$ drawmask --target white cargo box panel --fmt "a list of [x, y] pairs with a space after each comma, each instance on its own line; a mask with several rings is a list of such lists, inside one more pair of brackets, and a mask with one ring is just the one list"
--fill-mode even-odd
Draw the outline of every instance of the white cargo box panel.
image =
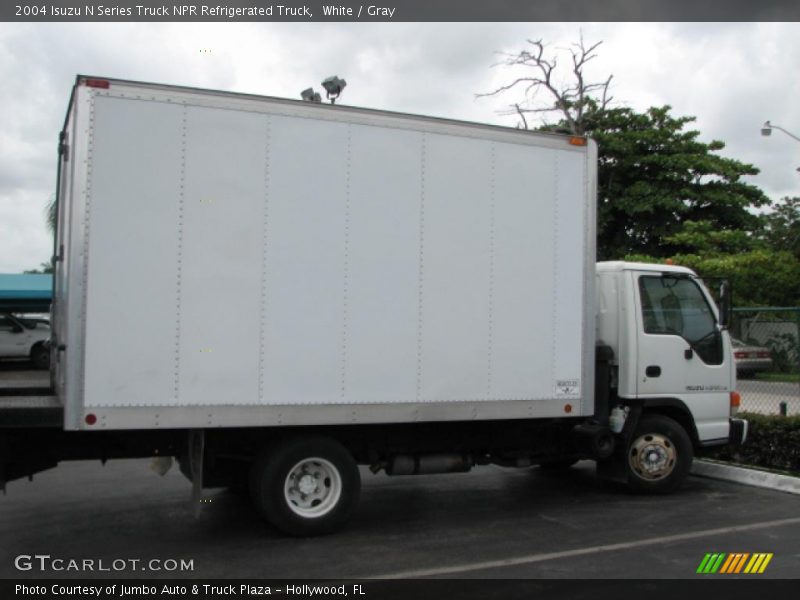
[[57, 333], [61, 345], [57, 377], [68, 429], [336, 424], [580, 416], [593, 412], [595, 147], [570, 144], [568, 137], [353, 108], [110, 80], [107, 89], [77, 85], [69, 118], [71, 177], [64, 178], [64, 259], [58, 266]]

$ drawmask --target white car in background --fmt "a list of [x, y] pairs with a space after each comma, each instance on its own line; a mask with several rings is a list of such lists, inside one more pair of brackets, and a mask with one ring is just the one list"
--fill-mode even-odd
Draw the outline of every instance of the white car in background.
[[50, 326], [49, 321], [45, 318], [34, 316], [27, 316], [8, 313], [0, 313], [0, 358], [30, 358], [36, 368], [43, 369], [49, 368], [50, 361], [49, 350]]

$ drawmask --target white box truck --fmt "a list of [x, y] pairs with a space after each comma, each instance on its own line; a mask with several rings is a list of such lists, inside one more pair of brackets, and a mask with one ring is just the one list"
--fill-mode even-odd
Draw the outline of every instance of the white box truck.
[[7, 391], [0, 401], [0, 481], [6, 482], [73, 459], [174, 456], [196, 487], [249, 486], [256, 505], [276, 527], [293, 535], [329, 533], [344, 523], [358, 502], [360, 464], [393, 475], [466, 471], [476, 465], [563, 468], [582, 458], [597, 459], [600, 473], [646, 492], [671, 492], [685, 479], [697, 448], [745, 440], [747, 422], [732, 418], [738, 399], [729, 335], [709, 292], [691, 270], [670, 265], [595, 263], [596, 145], [588, 139], [356, 108], [85, 76], [76, 78], [60, 143], [52, 350], [52, 390]]

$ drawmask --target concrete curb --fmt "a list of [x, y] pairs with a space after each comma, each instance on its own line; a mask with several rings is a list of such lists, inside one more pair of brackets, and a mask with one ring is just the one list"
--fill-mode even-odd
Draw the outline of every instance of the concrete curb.
[[800, 495], [800, 478], [757, 470], [705, 461], [701, 460], [695, 460], [691, 471], [692, 475], [726, 481]]

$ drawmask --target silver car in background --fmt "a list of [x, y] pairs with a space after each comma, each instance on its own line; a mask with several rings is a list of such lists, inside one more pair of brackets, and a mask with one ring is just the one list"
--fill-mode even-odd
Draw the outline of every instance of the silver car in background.
[[773, 362], [769, 348], [761, 346], [751, 345], [735, 338], [731, 338], [733, 349], [734, 358], [738, 376], [742, 378], [752, 377], [757, 372], [761, 372], [771, 370]]

